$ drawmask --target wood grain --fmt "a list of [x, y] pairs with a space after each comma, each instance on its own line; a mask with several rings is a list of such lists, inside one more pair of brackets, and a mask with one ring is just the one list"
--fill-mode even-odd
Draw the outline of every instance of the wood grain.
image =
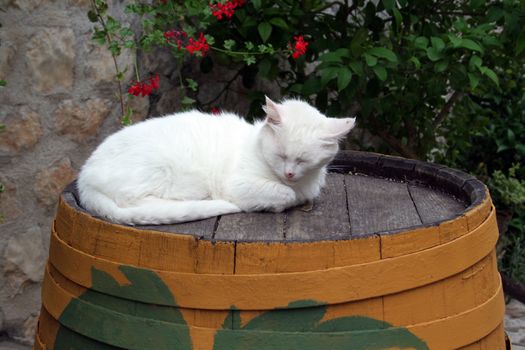
[[262, 212], [256, 213], [243, 213], [227, 215], [221, 217], [213, 238], [216, 240], [224, 240], [262, 241], [284, 240], [285, 213], [279, 213], [277, 214]]
[[390, 231], [420, 225], [421, 221], [408, 191], [406, 183], [400, 183], [377, 178], [357, 175], [347, 175], [345, 178], [346, 189], [348, 200], [348, 206], [353, 236], [357, 236], [384, 231]]
[[412, 185], [408, 185], [408, 189], [416, 207], [419, 215], [423, 224], [433, 223], [450, 219], [456, 216], [463, 211], [467, 208], [462, 201], [457, 200], [451, 196], [428, 188]]
[[344, 190], [344, 175], [338, 174], [331, 174], [327, 179], [326, 187], [323, 190], [319, 198], [314, 201], [314, 205], [312, 210], [308, 212], [302, 211], [299, 209], [294, 209], [289, 212], [286, 222], [286, 240], [309, 240], [336, 239], [349, 238], [351, 230], [350, 225], [347, 206], [346, 194]]

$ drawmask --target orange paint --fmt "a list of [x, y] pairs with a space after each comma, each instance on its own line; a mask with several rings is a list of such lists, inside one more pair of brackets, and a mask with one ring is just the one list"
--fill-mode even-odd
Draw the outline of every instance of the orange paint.
[[52, 349], [59, 325], [57, 320], [70, 301], [92, 286], [92, 268], [108, 273], [120, 286], [130, 283], [120, 268], [125, 265], [152, 271], [169, 287], [189, 329], [194, 350], [211, 350], [218, 328], [233, 332], [224, 320], [242, 327], [273, 308], [285, 308], [291, 301], [312, 300], [328, 304], [322, 322], [349, 316], [364, 316], [407, 329], [427, 343], [430, 349], [504, 350], [502, 319], [504, 314], [503, 297], [494, 248], [498, 235], [494, 209], [488, 194], [481, 204], [453, 219], [434, 226], [414, 228], [390, 235], [372, 235], [361, 239], [308, 242], [211, 242], [186, 235], [137, 229], [108, 223], [77, 211], [61, 199], [51, 239], [49, 262], [42, 289], [44, 309], [41, 315], [34, 349]]

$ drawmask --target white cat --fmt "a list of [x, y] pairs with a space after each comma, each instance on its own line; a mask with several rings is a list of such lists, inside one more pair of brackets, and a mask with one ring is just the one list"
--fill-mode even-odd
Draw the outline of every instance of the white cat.
[[107, 138], [93, 153], [82, 168], [78, 180], [79, 199], [86, 209], [117, 223], [134, 224], [163, 224], [190, 221], [236, 212], [266, 210], [276, 212], [313, 200], [319, 193], [325, 181], [326, 167], [338, 151], [338, 143], [354, 126], [355, 118], [338, 119], [326, 117], [307, 103], [297, 100], [286, 100], [278, 105], [266, 97], [266, 118], [252, 125], [235, 114], [223, 113], [218, 116], [195, 111], [191, 111], [148, 120], [123, 129]]

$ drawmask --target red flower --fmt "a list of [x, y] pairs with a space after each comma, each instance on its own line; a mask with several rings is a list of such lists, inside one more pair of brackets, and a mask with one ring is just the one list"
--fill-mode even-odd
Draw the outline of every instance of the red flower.
[[150, 77], [148, 81], [144, 82], [138, 81], [133, 83], [131, 87], [128, 89], [128, 93], [134, 96], [149, 96], [152, 92], [155, 88], [155, 90], [159, 88], [159, 81], [160, 79], [158, 74], [156, 74], [155, 77]]
[[176, 31], [175, 30], [172, 30], [164, 32], [164, 37], [165, 37], [167, 41], [175, 39], [176, 35]]
[[218, 4], [209, 3], [209, 6], [212, 11], [213, 16], [215, 16], [218, 20], [222, 20], [224, 16], [230, 19], [233, 15], [236, 8], [244, 5], [247, 0], [230, 0], [232, 1], [227, 1], [223, 3], [216, 3]]
[[220, 110], [218, 108], [214, 107], [212, 107], [210, 112], [215, 115], [219, 115], [220, 114]]
[[150, 77], [150, 85], [152, 88], [153, 89], [157, 89], [159, 88], [159, 84], [160, 78], [158, 74], [156, 74], [155, 77]]
[[132, 86], [128, 89], [128, 93], [134, 96], [138, 96], [141, 94], [142, 90], [142, 83], [140, 82], [136, 82], [132, 84]]
[[[304, 38], [301, 34], [301, 36], [296, 36], [294, 37], [295, 43], [293, 49], [292, 58], [296, 59], [305, 54], [309, 43], [305, 41], [304, 42]], [[289, 45], [291, 49], [291, 45]]]
[[180, 38], [185, 38], [187, 37], [187, 33], [183, 31], [175, 30], [169, 30], [164, 33], [164, 37], [165, 37], [167, 43], [171, 42], [175, 42], [177, 44], [177, 48], [180, 50], [182, 46], [182, 39]]
[[189, 44], [185, 47], [189, 52], [191, 55], [199, 51], [200, 55], [204, 56], [207, 51], [209, 50], [209, 46], [203, 33], [201, 32], [197, 41], [192, 38], [189, 39]]

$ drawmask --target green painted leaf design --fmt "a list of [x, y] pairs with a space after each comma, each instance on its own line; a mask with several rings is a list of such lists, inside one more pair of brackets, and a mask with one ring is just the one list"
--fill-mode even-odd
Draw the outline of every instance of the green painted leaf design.
[[[307, 300], [290, 303], [295, 308], [273, 310], [256, 317], [242, 327], [238, 319], [227, 319], [222, 330], [217, 331], [213, 350], [249, 350], [253, 349], [262, 350], [284, 349], [291, 350], [316, 350], [320, 349], [341, 350], [380, 350], [392, 348], [422, 350], [429, 350], [427, 344], [404, 328], [393, 327], [389, 323], [362, 316], [343, 317], [325, 321], [321, 321], [326, 313], [326, 306], [321, 303]], [[302, 305], [302, 308], [297, 308], [298, 304]]]
[[123, 265], [119, 268], [130, 284], [121, 285], [109, 274], [96, 268], [92, 268], [92, 287], [112, 291], [123, 298], [116, 297], [89, 289], [77, 298], [72, 300], [61, 314], [58, 321], [67, 327], [61, 327], [57, 334], [55, 342], [55, 349], [114, 349], [133, 346], [136, 348], [192, 350], [192, 345], [188, 328], [180, 310], [176, 307], [134, 302], [135, 297], [148, 294], [160, 302], [169, 305], [176, 305], [173, 295], [167, 286], [153, 271]]

